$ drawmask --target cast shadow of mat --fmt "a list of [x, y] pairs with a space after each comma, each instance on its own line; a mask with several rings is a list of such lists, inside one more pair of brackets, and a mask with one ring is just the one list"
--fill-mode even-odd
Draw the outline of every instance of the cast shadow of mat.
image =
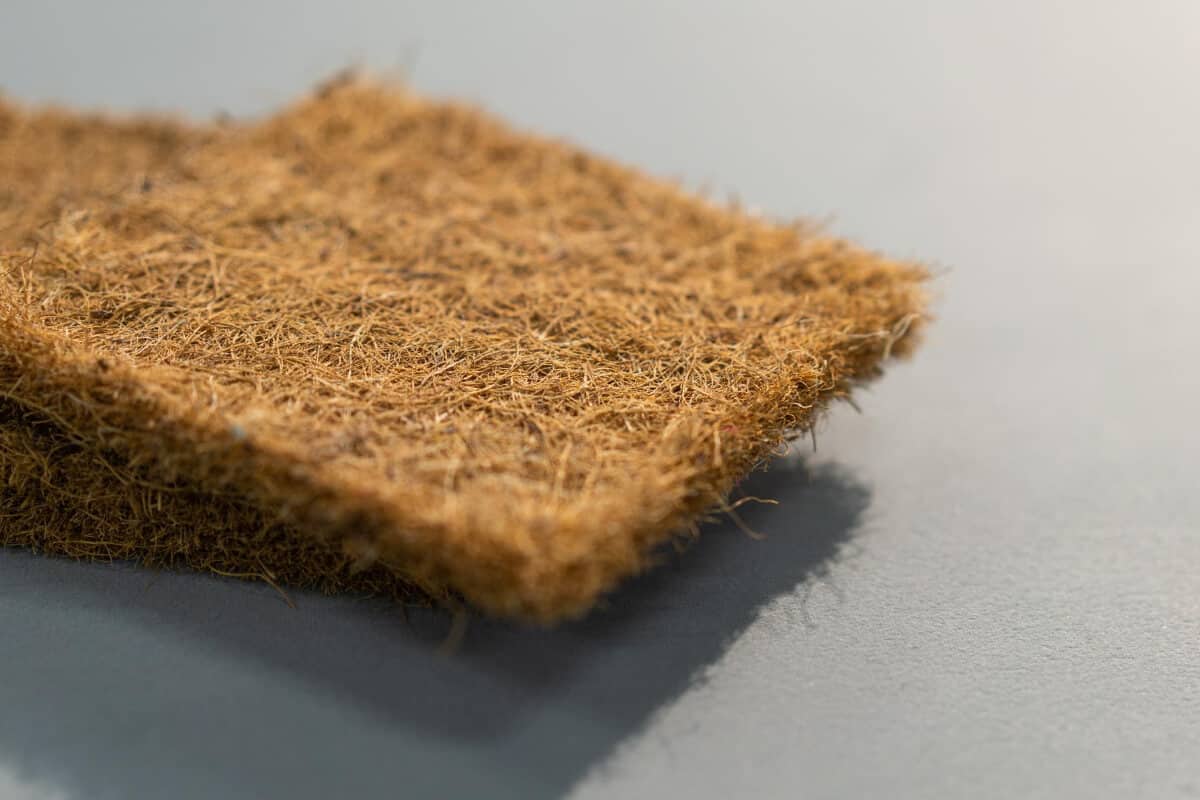
[[[392, 734], [393, 764], [380, 765], [362, 748], [361, 763], [324, 764], [324, 769], [344, 770], [368, 790], [373, 770], [380, 788], [429, 786], [441, 796], [559, 796], [645, 724], [648, 716], [690, 687], [771, 600], [815, 579], [836, 559], [860, 523], [869, 492], [837, 469], [790, 462], [747, 479], [742, 493], [780, 499], [781, 506], [745, 504], [739, 514], [763, 538], [754, 542], [729, 520], [707, 526], [683, 556], [665, 552], [661, 566], [626, 585], [586, 619], [548, 631], [473, 618], [453, 653], [439, 647], [452, 624], [445, 613], [401, 613], [378, 603], [293, 594], [299, 608], [289, 608], [267, 587], [191, 575], [153, 574], [131, 567], [88, 565], [11, 553], [0, 554], [0, 633], [25, 654], [0, 660], [0, 750], [30, 776], [84, 791], [121, 779], [110, 770], [129, 754], [107, 734], [102, 712], [87, 702], [57, 700], [36, 651], [41, 633], [3, 610], [10, 597], [42, 598], [138, 629], [161, 632], [170, 640], [251, 665], [250, 675], [268, 674], [369, 720], [364, 739]], [[129, 677], [104, 679], [105, 709], [130, 707], [159, 724], [163, 750], [195, 746], [187, 717], [194, 712], [232, 736], [247, 739], [230, 745], [253, 751], [264, 735], [285, 737], [297, 764], [329, 752], [326, 745], [344, 732], [321, 729], [323, 716], [301, 737], [288, 730], [270, 731], [270, 709], [256, 708], [255, 733], [240, 734], [237, 705], [223, 712], [197, 706], [207, 692], [193, 690], [191, 701], [169, 695], [170, 713], [151, 706], [156, 669], [170, 670], [127, 644], [131, 652], [105, 656], [127, 661]], [[320, 782], [300, 768], [284, 775], [267, 774], [280, 766], [265, 758], [255, 766], [237, 765], [239, 787], [295, 785], [281, 796], [314, 795]], [[28, 735], [52, 717], [56, 753], [37, 753]], [[199, 669], [187, 679], [219, 694], [227, 678]], [[297, 725], [297, 705], [284, 692], [276, 703], [289, 706], [278, 726]], [[222, 784], [220, 755], [203, 758], [213, 786]], [[88, 644], [71, 641], [56, 645], [86, 660]], [[419, 742], [424, 755], [409, 755], [394, 739]], [[130, 798], [151, 787], [140, 783], [123, 787]], [[90, 766], [107, 761], [106, 774], [89, 774]], [[122, 647], [119, 640], [94, 642], [91, 647]]]

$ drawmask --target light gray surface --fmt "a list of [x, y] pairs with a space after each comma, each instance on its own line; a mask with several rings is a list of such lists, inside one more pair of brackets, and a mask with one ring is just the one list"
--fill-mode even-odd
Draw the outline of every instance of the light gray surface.
[[446, 620], [421, 617], [408, 626], [379, 606], [302, 596], [295, 611], [262, 586], [0, 554], [0, 794], [72, 798], [215, 797], [449, 796], [706, 797], [1184, 797], [1200, 795], [1200, 497], [1197, 486], [1200, 331], [1200, 4], [1063, 2], [485, 3], [142, 3], [6, 2], [0, 32], [0, 85], [20, 97], [119, 106], [260, 112], [349, 61], [407, 69], [420, 89], [478, 100], [516, 120], [722, 195], [730, 191], [775, 215], [833, 216], [832, 229], [883, 250], [949, 267], [926, 348], [859, 399], [865, 414], [839, 408], [821, 429], [819, 454], [755, 479], [752, 490], [783, 501], [747, 514], [768, 539], [749, 542], [728, 525], [711, 528], [693, 551], [631, 587], [585, 623], [547, 634], [476, 622], [457, 656], [437, 653]]

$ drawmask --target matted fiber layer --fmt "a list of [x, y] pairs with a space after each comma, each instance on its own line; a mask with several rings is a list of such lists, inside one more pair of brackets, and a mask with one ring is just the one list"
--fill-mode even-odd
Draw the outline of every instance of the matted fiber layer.
[[261, 123], [203, 127], [160, 121], [123, 122], [0, 106], [0, 246], [5, 250], [0, 288], [0, 453], [6, 501], [0, 541], [69, 555], [178, 564], [297, 585], [405, 596], [410, 585], [437, 597], [462, 597], [487, 612], [550, 621], [581, 613], [617, 580], [646, 566], [654, 548], [721, 502], [735, 482], [794, 433], [811, 427], [817, 409], [910, 348], [923, 314], [925, 272], [814, 233], [717, 206], [570, 146], [520, 133], [469, 107], [425, 101], [399, 89], [355, 79], [335, 83]]

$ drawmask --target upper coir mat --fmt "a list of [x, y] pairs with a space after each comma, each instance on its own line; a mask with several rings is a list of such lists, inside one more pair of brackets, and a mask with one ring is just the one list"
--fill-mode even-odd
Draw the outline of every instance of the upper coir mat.
[[263, 122], [172, 135], [162, 158], [142, 158], [124, 192], [44, 204], [61, 214], [8, 245], [0, 293], [0, 374], [7, 400], [133, 475], [238, 509], [217, 516], [213, 536], [241, 536], [227, 522], [252, 514], [322, 543], [344, 553], [350, 568], [382, 564], [428, 591], [457, 593], [487, 612], [551, 621], [583, 612], [617, 581], [644, 566], [653, 547], [695, 520], [791, 433], [810, 427], [819, 408], [909, 349], [924, 314], [923, 269], [890, 261], [796, 225], [781, 225], [714, 204], [570, 146], [518, 132], [469, 107], [427, 101], [399, 89], [357, 79], [334, 84]]

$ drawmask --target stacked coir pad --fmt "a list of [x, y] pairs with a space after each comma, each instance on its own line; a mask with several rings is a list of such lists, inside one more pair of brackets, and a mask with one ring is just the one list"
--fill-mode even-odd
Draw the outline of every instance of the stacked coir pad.
[[782, 225], [711, 203], [565, 144], [521, 133], [472, 108], [424, 100], [396, 87], [351, 78], [330, 84], [264, 122], [198, 125], [158, 119], [126, 120], [0, 105], [0, 543], [88, 559], [126, 559], [334, 591], [464, 600], [485, 612], [550, 622], [582, 613], [619, 580], [646, 566], [658, 545], [687, 530], [788, 437], [811, 427], [818, 409], [909, 349], [924, 314], [923, 269], [888, 260], [796, 225]]

